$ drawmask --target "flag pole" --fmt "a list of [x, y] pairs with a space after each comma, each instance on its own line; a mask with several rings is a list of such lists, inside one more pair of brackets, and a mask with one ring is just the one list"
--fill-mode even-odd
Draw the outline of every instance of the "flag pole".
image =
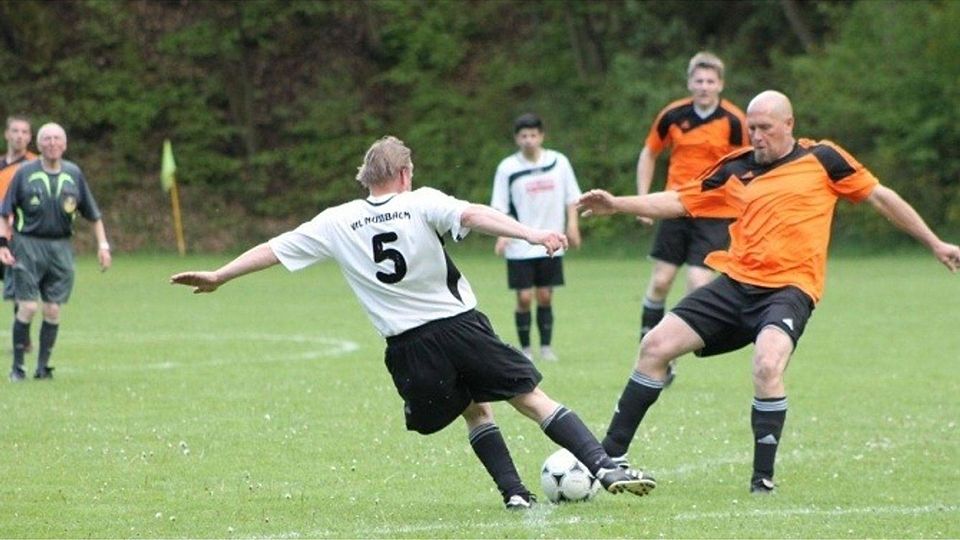
[[180, 256], [184, 256], [186, 252], [185, 243], [182, 225], [180, 209], [179, 198], [177, 183], [175, 181], [171, 187], [171, 196], [172, 212], [178, 251]]
[[166, 191], [170, 192], [174, 225], [178, 251], [180, 256], [184, 256], [186, 251], [180, 209], [178, 188], [175, 176], [176, 170], [176, 163], [173, 156], [172, 147], [170, 140], [165, 138], [163, 146], [161, 170], [161, 187]]

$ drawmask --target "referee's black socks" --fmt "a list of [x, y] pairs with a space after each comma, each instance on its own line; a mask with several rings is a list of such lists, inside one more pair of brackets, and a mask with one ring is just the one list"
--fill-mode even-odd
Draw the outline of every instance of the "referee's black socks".
[[596, 476], [600, 468], [611, 469], [617, 467], [605, 452], [593, 434], [582, 421], [575, 412], [560, 405], [539, 425], [548, 437], [560, 446], [568, 450]]
[[12, 333], [13, 359], [13, 369], [23, 371], [25, 349], [30, 340], [30, 323], [24, 323], [14, 318]]
[[664, 382], [653, 379], [635, 370], [627, 383], [621, 395], [602, 444], [604, 449], [610, 456], [617, 457], [625, 455], [639, 425], [650, 406], [655, 403], [664, 387]]
[[46, 370], [56, 341], [59, 327], [59, 323], [52, 323], [44, 320], [41, 326], [39, 337], [39, 346], [37, 368], [38, 373]]
[[774, 474], [774, 463], [784, 424], [787, 410], [787, 397], [777, 397], [775, 398], [754, 398], [751, 413], [751, 422], [754, 438], [754, 463], [753, 482], [762, 478], [772, 479]]

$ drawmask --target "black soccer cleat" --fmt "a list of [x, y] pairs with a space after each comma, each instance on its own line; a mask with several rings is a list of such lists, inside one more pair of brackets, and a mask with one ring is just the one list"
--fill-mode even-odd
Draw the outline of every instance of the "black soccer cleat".
[[601, 468], [597, 473], [596, 477], [607, 491], [614, 494], [628, 492], [638, 496], [643, 496], [647, 494], [657, 486], [656, 481], [653, 477], [635, 469], [623, 469], [618, 467], [613, 469], [605, 469]]
[[55, 368], [51, 366], [45, 367], [47, 368], [39, 369], [35, 372], [34, 377], [36, 379], [53, 379], [53, 372]]
[[19, 382], [23, 382], [26, 378], [24, 371], [15, 368], [10, 372], [9, 377], [10, 382], [15, 383]]
[[621, 469], [630, 469], [630, 465], [628, 460], [627, 453], [617, 457], [610, 456], [611, 461]]
[[763, 477], [758, 477], [751, 480], [750, 489], [750, 494], [765, 495], [775, 493], [775, 485], [772, 479]]
[[536, 504], [536, 496], [528, 492], [513, 495], [505, 500], [505, 506], [507, 510], [515, 511], [516, 510], [527, 510]]

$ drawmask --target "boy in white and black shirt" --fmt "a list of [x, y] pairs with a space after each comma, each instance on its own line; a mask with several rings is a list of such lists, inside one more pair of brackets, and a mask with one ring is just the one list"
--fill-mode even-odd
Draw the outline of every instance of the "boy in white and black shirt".
[[[565, 231], [570, 243], [577, 248], [581, 244], [576, 204], [581, 194], [573, 169], [568, 159], [560, 152], [543, 148], [544, 133], [542, 119], [530, 113], [517, 117], [514, 126], [515, 142], [520, 150], [500, 162], [495, 174], [491, 206], [528, 226], [559, 232]], [[550, 257], [542, 246], [533, 245], [522, 240], [501, 237], [496, 244], [495, 252], [506, 257], [509, 288], [516, 291], [515, 321], [520, 345], [526, 355], [531, 358], [531, 309], [535, 296], [537, 305], [536, 321], [540, 338], [540, 358], [544, 360], [557, 360], [551, 347], [554, 316], [552, 308], [553, 288], [564, 285], [562, 250]]]

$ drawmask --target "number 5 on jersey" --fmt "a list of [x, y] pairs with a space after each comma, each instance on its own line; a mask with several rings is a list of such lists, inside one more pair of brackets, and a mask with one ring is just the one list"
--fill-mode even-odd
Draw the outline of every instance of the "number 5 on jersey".
[[372, 237], [373, 256], [374, 262], [379, 263], [389, 259], [394, 262], [394, 273], [389, 273], [378, 271], [376, 274], [377, 279], [386, 284], [395, 284], [403, 279], [407, 271], [407, 267], [406, 262], [401, 252], [392, 248], [385, 248], [384, 244], [396, 241], [399, 236], [394, 232], [389, 232], [376, 235]]

